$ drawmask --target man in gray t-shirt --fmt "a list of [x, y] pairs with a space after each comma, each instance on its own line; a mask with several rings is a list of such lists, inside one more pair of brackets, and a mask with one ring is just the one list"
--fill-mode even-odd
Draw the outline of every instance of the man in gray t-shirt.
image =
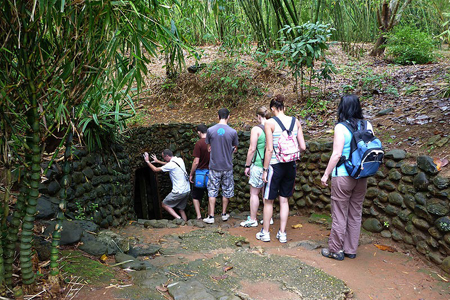
[[234, 196], [234, 187], [233, 170], [232, 155], [237, 151], [238, 141], [237, 131], [227, 125], [229, 118], [229, 112], [227, 108], [223, 108], [218, 111], [219, 119], [219, 123], [211, 127], [207, 131], [206, 139], [205, 141], [210, 152], [209, 174], [208, 187], [207, 185], [209, 201], [208, 212], [208, 216], [203, 220], [205, 223], [212, 224], [214, 223], [214, 214], [216, 198], [219, 192], [219, 188], [222, 187], [222, 220], [224, 221], [228, 220], [229, 216], [226, 211], [228, 205], [229, 199]]

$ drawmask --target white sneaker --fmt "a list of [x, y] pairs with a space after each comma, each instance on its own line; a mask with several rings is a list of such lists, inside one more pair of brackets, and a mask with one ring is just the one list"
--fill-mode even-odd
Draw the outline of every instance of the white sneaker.
[[230, 215], [228, 214], [222, 214], [222, 216], [221, 216], [223, 221], [227, 221], [229, 219]]
[[283, 233], [279, 231], [278, 232], [276, 236], [276, 237], [279, 241], [281, 243], [286, 243], [287, 241], [287, 237], [286, 232]]
[[265, 233], [262, 228], [261, 231], [256, 234], [256, 239], [266, 242], [270, 242], [270, 232]]
[[208, 224], [214, 224], [214, 217], [209, 216], [205, 218], [204, 217], [203, 222], [204, 222]]
[[250, 216], [248, 216], [247, 220], [240, 223], [240, 226], [245, 227], [256, 227], [258, 226], [258, 222], [255, 220], [251, 220]]
[[[270, 220], [270, 223], [268, 224], [273, 225], [274, 224], [273, 219], [272, 217]], [[261, 226], [263, 224], [263, 220], [261, 220], [260, 222]]]

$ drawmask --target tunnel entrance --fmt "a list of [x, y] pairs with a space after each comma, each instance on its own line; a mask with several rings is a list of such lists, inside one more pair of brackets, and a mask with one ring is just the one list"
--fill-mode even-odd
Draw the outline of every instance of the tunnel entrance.
[[154, 172], [149, 168], [141, 168], [136, 170], [135, 175], [134, 205], [135, 212], [138, 218], [145, 219], [161, 219], [161, 205], [159, 200], [159, 196], [156, 177]]

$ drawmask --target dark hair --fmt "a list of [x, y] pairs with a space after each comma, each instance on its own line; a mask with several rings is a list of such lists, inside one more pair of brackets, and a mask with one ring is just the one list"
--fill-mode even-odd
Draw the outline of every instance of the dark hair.
[[360, 102], [359, 98], [355, 95], [345, 95], [341, 97], [341, 100], [338, 106], [338, 122], [349, 121], [352, 126], [357, 127], [357, 121], [364, 119]]
[[197, 126], [196, 129], [198, 131], [202, 133], [207, 133], [207, 129], [208, 129], [206, 125], [205, 124], [201, 124]]
[[259, 107], [256, 111], [256, 115], [258, 115], [264, 118], [269, 119], [271, 116], [270, 110], [269, 110], [264, 106]]
[[228, 109], [226, 108], [221, 108], [218, 112], [219, 119], [227, 119], [230, 113]]
[[274, 107], [279, 111], [285, 110], [284, 109], [284, 105], [285, 97], [283, 95], [279, 94], [276, 94], [272, 100], [271, 100], [270, 104], [270, 108]]
[[164, 157], [165, 156], [173, 157], [173, 152], [169, 149], [164, 149], [162, 153]]

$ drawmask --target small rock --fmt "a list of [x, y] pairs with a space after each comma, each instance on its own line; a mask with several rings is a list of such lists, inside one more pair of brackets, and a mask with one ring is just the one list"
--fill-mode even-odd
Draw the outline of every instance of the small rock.
[[390, 113], [394, 111], [394, 108], [392, 107], [379, 111], [380, 112], [376, 113], [376, 116], [382, 116]]

